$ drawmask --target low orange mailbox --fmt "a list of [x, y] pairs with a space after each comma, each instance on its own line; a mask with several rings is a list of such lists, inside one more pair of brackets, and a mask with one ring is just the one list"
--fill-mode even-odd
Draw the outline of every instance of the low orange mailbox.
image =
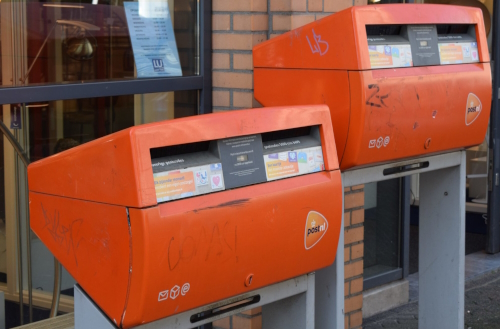
[[[342, 186], [329, 109], [325, 106], [304, 106], [246, 110], [198, 116], [138, 126], [118, 132], [31, 164], [28, 168], [31, 228], [75, 279], [82, 288], [116, 326], [128, 328], [160, 319], [305, 274], [333, 263], [341, 227], [342, 207]], [[256, 301], [249, 293], [245, 302]], [[191, 318], [192, 326], [196, 326], [197, 316]]]
[[262, 43], [254, 48], [254, 84], [256, 99], [265, 106], [313, 104], [327, 104], [330, 109], [341, 170], [349, 168], [460, 149], [479, 144], [483, 141], [488, 124], [491, 100], [491, 70], [482, 13], [480, 9], [462, 6], [402, 4], [352, 7]]

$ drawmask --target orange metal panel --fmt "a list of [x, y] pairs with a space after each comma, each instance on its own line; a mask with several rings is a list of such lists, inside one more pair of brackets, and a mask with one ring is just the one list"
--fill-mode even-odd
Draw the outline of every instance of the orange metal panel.
[[350, 106], [350, 100], [349, 79], [347, 71], [327, 70], [310, 70], [292, 69], [288, 70], [278, 69], [254, 68], [254, 93], [256, 100], [267, 106], [288, 105], [327, 104], [330, 110], [338, 155], [340, 162], [346, 144], [349, 124]]
[[329, 112], [326, 106], [299, 106], [262, 109], [242, 110], [231, 112], [197, 116], [133, 127], [107, 136], [33, 163], [28, 167], [28, 175], [30, 191], [64, 196], [72, 198], [133, 207], [143, 207], [157, 205], [156, 199], [150, 153], [151, 148], [210, 140], [307, 126], [322, 125], [323, 138], [329, 142], [323, 144], [323, 150], [326, 170], [338, 169], [338, 159], [332, 132]]
[[[354, 167], [441, 152], [448, 150], [458, 149], [480, 144], [484, 139], [488, 124], [491, 105], [491, 84], [490, 63], [485, 64], [475, 64], [389, 69], [371, 71], [349, 72], [352, 93], [351, 98], [352, 109], [346, 150], [341, 163], [341, 170]], [[478, 97], [482, 105], [481, 110], [473, 122], [466, 121], [470, 106], [469, 93]]]
[[[340, 171], [336, 170], [291, 178], [162, 204], [156, 207], [144, 209], [130, 209], [130, 218], [132, 230], [133, 262], [129, 297], [122, 327], [129, 328], [139, 324], [143, 321], [148, 322], [272, 284], [330, 265], [334, 260], [341, 228], [342, 194]], [[310, 211], [319, 212], [328, 222], [326, 232], [316, 244], [309, 249], [304, 248], [307, 218]], [[186, 284], [190, 284], [188, 293], [170, 296], [172, 289], [182, 288]], [[160, 292], [169, 290], [169, 299], [159, 301]], [[253, 280], [249, 287], [245, 287], [245, 278], [253, 273]]]
[[354, 6], [311, 23], [262, 43], [253, 48], [254, 68], [262, 67], [273, 68], [366, 70], [371, 68], [369, 57], [366, 30], [366, 25], [381, 24], [477, 24], [476, 34], [479, 52], [479, 58], [481, 62], [489, 62], [489, 56], [482, 13], [481, 9], [463, 6], [420, 4], [392, 4], [384, 5]]
[[[313, 271], [333, 263], [341, 229], [342, 207], [342, 186], [329, 109], [324, 105], [245, 110], [187, 118], [134, 127], [61, 153], [30, 165], [29, 171], [31, 227], [101, 309], [120, 327], [129, 328]], [[157, 205], [150, 152], [152, 148], [226, 138], [315, 125], [320, 126], [325, 171], [168, 202]], [[252, 273], [253, 279], [249, 286], [244, 283]], [[129, 209], [115, 204], [136, 205]]]
[[130, 253], [131, 244], [127, 215], [125, 207], [121, 207], [60, 197], [30, 192], [29, 196], [30, 204], [30, 227], [60, 262], [98, 305], [104, 305], [103, 310], [116, 325], [120, 325], [125, 307], [131, 262]]

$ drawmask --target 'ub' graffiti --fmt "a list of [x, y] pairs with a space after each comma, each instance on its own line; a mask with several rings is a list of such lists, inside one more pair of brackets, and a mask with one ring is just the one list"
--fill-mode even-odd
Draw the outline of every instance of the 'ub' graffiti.
[[326, 41], [321, 40], [321, 35], [316, 35], [314, 29], [312, 29], [313, 37], [313, 43], [312, 45], [308, 36], [306, 36], [306, 37], [311, 49], [312, 53], [319, 53], [321, 57], [322, 56], [326, 54], [328, 52], [329, 46], [328, 42]]

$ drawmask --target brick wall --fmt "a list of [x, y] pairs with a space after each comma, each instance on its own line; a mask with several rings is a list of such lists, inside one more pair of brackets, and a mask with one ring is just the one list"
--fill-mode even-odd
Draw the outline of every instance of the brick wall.
[[345, 321], [345, 328], [361, 328], [362, 322], [362, 311], [361, 313], [363, 298], [362, 294], [363, 286], [363, 271], [364, 229], [363, 225], [364, 221], [364, 196], [363, 185], [350, 188], [345, 188], [344, 192], [345, 196], [344, 203], [344, 270], [345, 282], [344, 287], [345, 303], [344, 307]]
[[[354, 5], [365, 5], [368, 0], [212, 0], [213, 17], [213, 112], [261, 106], [253, 98], [253, 80], [252, 47], [268, 39]], [[363, 233], [364, 210], [363, 212], [364, 197], [363, 186], [346, 190], [345, 207], [345, 302], [346, 328], [359, 328], [362, 323], [362, 313]], [[222, 329], [260, 329], [262, 320], [260, 308], [214, 322], [214, 327]]]

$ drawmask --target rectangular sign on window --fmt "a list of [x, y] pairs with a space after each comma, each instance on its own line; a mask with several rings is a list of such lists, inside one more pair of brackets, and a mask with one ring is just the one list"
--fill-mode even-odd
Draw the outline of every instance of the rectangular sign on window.
[[182, 76], [182, 74], [176, 42], [169, 10], [167, 2], [142, 1], [140, 2], [124, 2], [125, 12], [134, 55], [138, 78], [155, 77]]

